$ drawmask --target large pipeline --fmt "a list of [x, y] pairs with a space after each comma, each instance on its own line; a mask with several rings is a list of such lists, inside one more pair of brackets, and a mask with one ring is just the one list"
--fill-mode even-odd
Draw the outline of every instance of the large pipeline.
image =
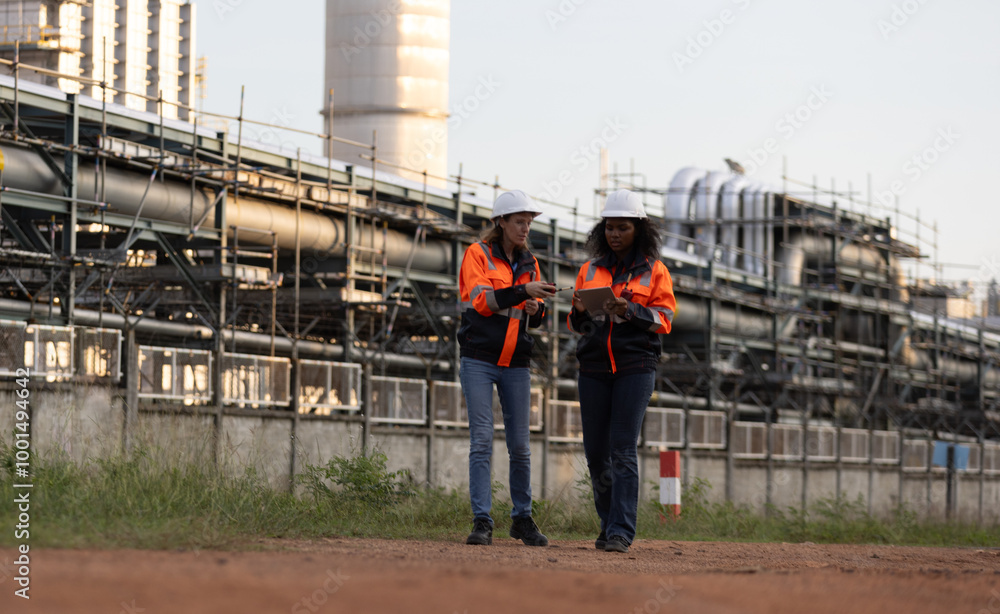
[[663, 202], [665, 216], [669, 221], [666, 227], [668, 234], [664, 242], [665, 247], [682, 251], [687, 245], [682, 244], [680, 236], [684, 230], [683, 220], [689, 219], [689, 209], [692, 198], [691, 191], [696, 182], [707, 174], [704, 170], [692, 167], [686, 167], [677, 172], [672, 180]]
[[[780, 282], [787, 285], [799, 286], [802, 282], [802, 272], [809, 261], [819, 261], [825, 258], [832, 263], [834, 255], [832, 237], [800, 234], [790, 239], [780, 250], [779, 257], [781, 264]], [[840, 264], [884, 272], [886, 268], [886, 262], [875, 248], [855, 243], [851, 243], [841, 247], [837, 259]]]
[[[112, 314], [76, 308], [74, 312], [75, 325], [124, 330], [127, 324], [138, 333], [167, 335], [179, 339], [210, 341], [214, 336], [212, 329], [203, 325], [157, 320], [135, 316], [126, 318], [119, 314]], [[275, 350], [289, 355], [296, 346], [299, 356], [321, 359], [340, 360], [344, 358], [344, 348], [340, 345], [301, 340], [296, 343], [287, 337], [275, 336], [274, 341]], [[236, 351], [248, 351], [269, 352], [273, 338], [265, 334], [228, 330], [223, 332], [223, 339], [227, 348], [236, 347]], [[385, 352], [384, 357], [387, 366], [425, 370], [429, 364], [418, 357]], [[31, 312], [31, 303], [0, 298], [0, 314], [20, 318], [27, 317]], [[373, 361], [381, 357], [371, 350], [354, 349], [355, 357], [367, 361]], [[438, 371], [449, 371], [453, 366], [445, 361], [434, 361], [429, 366]], [[35, 305], [35, 315], [44, 310], [44, 306]]]
[[[106, 172], [105, 199], [114, 211], [133, 217], [142, 203], [141, 217], [185, 225], [198, 221], [208, 212], [204, 226], [215, 226], [215, 211], [210, 211], [216, 196], [205, 188], [192, 191], [189, 184], [170, 180], [149, 182], [149, 177], [130, 171], [109, 167]], [[279, 248], [294, 249], [296, 241], [295, 209], [281, 204], [241, 195], [238, 199], [228, 197], [226, 205], [226, 221], [229, 226], [240, 226], [239, 241], [265, 245], [271, 245], [270, 232], [275, 232]], [[46, 194], [63, 196], [61, 181], [36, 152], [19, 147], [6, 145], [0, 149], [4, 161], [3, 186]], [[345, 257], [346, 233], [344, 219], [304, 210], [299, 230], [302, 251], [324, 253], [334, 257]], [[358, 245], [385, 251], [390, 266], [402, 267], [407, 264], [413, 244], [413, 236], [390, 228], [384, 239], [382, 231], [361, 233], [357, 240]], [[413, 268], [429, 272], [446, 273], [451, 271], [451, 245], [445, 241], [429, 239], [417, 246], [413, 261]], [[95, 194], [95, 174], [82, 169], [78, 174], [78, 193], [83, 199]], [[56, 163], [62, 166], [62, 157], [55, 156]], [[144, 202], [143, 195], [148, 185], [149, 189]]]
[[[132, 216], [142, 207], [141, 217], [186, 225], [205, 216], [205, 225], [214, 226], [213, 193], [205, 189], [192, 190], [189, 184], [170, 180], [149, 182], [148, 176], [110, 166], [105, 173], [105, 199], [114, 211]], [[286, 250], [295, 248], [296, 223], [294, 209], [274, 202], [244, 196], [226, 201], [227, 224], [241, 227], [240, 240], [269, 246], [274, 231], [278, 245]], [[62, 183], [52, 170], [35, 151], [7, 144], [0, 149], [4, 163], [3, 186], [57, 196], [63, 195]], [[345, 257], [346, 233], [344, 219], [304, 210], [299, 231], [302, 250]], [[782, 263], [781, 281], [787, 284], [799, 286], [806, 262], [832, 255], [832, 238], [803, 235], [792, 238], [779, 257]], [[385, 251], [390, 266], [405, 266], [414, 247], [413, 236], [391, 229], [385, 233], [361, 233], [357, 244]], [[771, 325], [769, 316], [723, 307], [717, 311], [716, 322], [720, 332], [766, 337]], [[701, 189], [695, 196], [700, 219], [711, 219], [715, 212], [711, 210], [726, 176], [721, 173], [701, 175], [693, 169], [685, 169], [684, 177], [674, 177], [678, 188], [696, 182]], [[451, 271], [451, 245], [445, 241], [429, 240], [417, 246], [412, 265], [419, 270], [443, 273]], [[138, 318], [134, 325], [141, 332], [158, 332], [182, 338], [210, 339], [214, 334], [208, 327]], [[679, 295], [675, 330], [701, 329], [708, 323], [708, 311], [702, 302]], [[841, 263], [885, 272], [886, 264], [875, 248], [849, 243], [837, 255]], [[78, 324], [125, 329], [124, 317], [79, 309], [73, 311]], [[270, 336], [240, 331], [226, 331], [225, 338], [243, 348], [261, 350], [270, 349]], [[945, 358], [939, 368], [966, 384], [977, 379], [976, 364]], [[297, 344], [299, 353], [336, 360], [343, 356], [342, 346], [302, 341]], [[902, 361], [913, 368], [928, 368], [930, 357], [903, 344]], [[78, 175], [77, 191], [83, 198], [96, 192], [96, 175], [82, 170]], [[668, 215], [678, 216], [690, 195], [681, 191], [667, 194]], [[30, 304], [0, 299], [0, 311], [23, 316], [30, 312]], [[425, 362], [415, 357], [386, 355], [387, 362], [395, 366], [426, 368]], [[294, 342], [282, 337], [274, 339], [277, 349], [290, 353]], [[714, 247], [715, 237], [703, 228], [701, 234], [707, 248]], [[996, 385], [1000, 377], [996, 370], [989, 370], [986, 377], [988, 385]], [[440, 361], [432, 366], [445, 371], [452, 366]], [[54, 156], [57, 166], [62, 164], [62, 157]], [[755, 215], [759, 208], [755, 201]]]
[[[723, 305], [718, 308], [715, 315], [717, 332], [738, 335], [750, 338], [769, 338], [772, 327], [771, 318], [765, 314], [747, 309], [738, 311], [733, 306]], [[678, 332], [704, 331], [708, 325], [709, 319], [708, 306], [706, 302], [686, 295], [676, 295], [677, 309], [672, 325], [672, 330]]]
[[[745, 206], [741, 206], [741, 195], [749, 183], [744, 177], [738, 175], [731, 178], [723, 184], [722, 189], [720, 214], [723, 222], [719, 230], [719, 242], [727, 248], [724, 254], [724, 263], [731, 268], [736, 268], [740, 254], [737, 250], [729, 248], [740, 247], [738, 221], [745, 217], [751, 217]], [[752, 241], [752, 234], [750, 225], [745, 225], [744, 236]]]

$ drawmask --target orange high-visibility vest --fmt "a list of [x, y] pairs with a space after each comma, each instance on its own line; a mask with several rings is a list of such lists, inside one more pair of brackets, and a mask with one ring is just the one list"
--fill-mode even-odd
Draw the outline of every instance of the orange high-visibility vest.
[[[483, 360], [499, 366], [528, 367], [534, 340], [527, 332], [527, 327], [536, 327], [543, 321], [545, 308], [542, 300], [529, 297], [524, 285], [539, 278], [540, 272], [536, 258], [527, 249], [516, 253], [514, 263], [509, 262], [500, 245], [477, 242], [466, 249], [460, 272], [459, 283], [462, 305], [462, 324], [459, 330], [461, 356]], [[527, 316], [524, 307], [526, 300], [538, 300], [540, 309], [531, 317]]]
[[637, 256], [630, 267], [613, 276], [614, 254], [589, 261], [580, 268], [576, 281], [576, 289], [603, 287], [611, 287], [615, 295], [620, 297], [626, 289], [632, 293], [625, 316], [592, 316], [571, 310], [566, 322], [570, 329], [583, 335], [577, 346], [577, 355], [581, 372], [605, 372], [616, 373], [622, 370], [654, 369], [661, 353], [659, 334], [669, 334], [676, 309], [676, 301], [669, 272], [662, 262]]

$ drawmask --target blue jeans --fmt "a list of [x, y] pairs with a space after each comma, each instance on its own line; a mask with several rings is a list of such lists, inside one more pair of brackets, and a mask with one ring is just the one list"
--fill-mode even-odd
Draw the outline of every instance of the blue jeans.
[[616, 535], [623, 537], [630, 545], [635, 536], [639, 486], [637, 444], [644, 416], [655, 383], [655, 372], [624, 375], [595, 376], [580, 374], [578, 380], [584, 447], [591, 478], [596, 510], [601, 520], [601, 530], [609, 537]]
[[503, 413], [505, 436], [509, 457], [509, 483], [513, 507], [511, 517], [530, 517], [532, 508], [529, 432], [530, 396], [530, 374], [528, 368], [509, 368], [462, 356], [460, 364], [460, 378], [468, 410], [470, 438], [469, 471], [470, 498], [474, 517], [492, 519], [490, 515], [492, 501], [491, 478], [491, 459], [493, 448], [493, 386], [496, 385]]

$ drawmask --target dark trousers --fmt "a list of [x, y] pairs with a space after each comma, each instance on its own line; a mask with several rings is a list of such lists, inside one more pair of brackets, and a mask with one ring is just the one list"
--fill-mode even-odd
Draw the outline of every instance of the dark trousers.
[[585, 454], [591, 477], [596, 510], [601, 520], [601, 528], [607, 536], [618, 535], [625, 538], [630, 545], [635, 536], [639, 486], [637, 444], [644, 416], [655, 383], [655, 372], [624, 375], [590, 375], [580, 374], [578, 380]]

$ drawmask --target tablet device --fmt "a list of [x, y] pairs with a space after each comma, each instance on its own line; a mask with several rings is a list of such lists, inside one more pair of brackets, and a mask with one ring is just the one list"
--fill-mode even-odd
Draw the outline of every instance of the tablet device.
[[606, 314], [603, 306], [607, 300], [616, 298], [616, 297], [611, 287], [599, 287], [595, 288], [589, 288], [577, 290], [577, 293], [584, 304], [587, 311], [591, 316], [602, 315]]

